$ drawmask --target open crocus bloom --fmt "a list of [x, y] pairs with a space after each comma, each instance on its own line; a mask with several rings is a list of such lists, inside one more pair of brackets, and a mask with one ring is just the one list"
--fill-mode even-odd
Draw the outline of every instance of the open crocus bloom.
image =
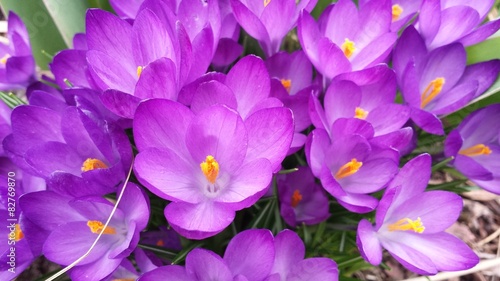
[[20, 204], [28, 226], [24, 233], [27, 239], [39, 247], [43, 247], [42, 252], [49, 260], [64, 265], [69, 265], [85, 254], [102, 230], [103, 234], [89, 255], [70, 271], [70, 277], [74, 280], [102, 280], [114, 271], [127, 256], [134, 250], [139, 240], [139, 233], [146, 227], [149, 216], [149, 208], [147, 199], [139, 187], [130, 183], [126, 187], [122, 199], [108, 226], [104, 228], [106, 222], [114, 206], [108, 201], [100, 197], [84, 197], [75, 199], [48, 191], [35, 192], [27, 194], [20, 198]]
[[[250, 206], [265, 193], [272, 177], [274, 160], [275, 155], [267, 151], [279, 144], [283, 146], [277, 148], [284, 156], [290, 145], [292, 128], [291, 111], [285, 108], [276, 108], [274, 126], [269, 127], [268, 123], [254, 120], [252, 116], [263, 117], [258, 113], [269, 109], [259, 111], [247, 119], [245, 123], [237, 112], [223, 105], [214, 105], [199, 111], [196, 115], [186, 107], [179, 103], [166, 100], [148, 100], [139, 106], [134, 122], [134, 135], [139, 152], [134, 167], [138, 179], [149, 189], [160, 197], [173, 201], [165, 208], [165, 216], [174, 229], [184, 236], [193, 239], [201, 239], [217, 234], [232, 222], [236, 211]], [[275, 139], [275, 135], [285, 124], [289, 131], [288, 143], [277, 142], [271, 147], [267, 141]]]
[[238, 234], [230, 241], [223, 258], [210, 251], [202, 249], [194, 249], [187, 255], [185, 267], [174, 265], [162, 267], [142, 275], [140, 281], [166, 280], [179, 281], [203, 281], [207, 280], [230, 281], [285, 281], [328, 280], [334, 281], [338, 280], [338, 271], [335, 262], [326, 258], [312, 258], [304, 259], [305, 253], [304, 244], [297, 234], [289, 230], [284, 230], [274, 237], [269, 230], [261, 229], [244, 230]]
[[440, 271], [456, 271], [470, 268], [477, 264], [480, 258], [461, 240], [444, 231], [456, 221], [462, 208], [462, 199], [456, 193], [441, 191], [424, 192], [430, 177], [431, 165], [430, 155], [424, 154], [413, 159], [404, 166], [390, 184], [381, 200], [376, 213], [376, 222], [375, 227], [366, 219], [361, 220], [358, 226], [357, 241], [358, 247], [363, 257], [373, 265], [379, 265], [382, 260], [382, 247], [388, 250], [394, 258], [411, 271], [426, 275], [432, 275]]
[[495, 80], [500, 70], [500, 60], [492, 60], [466, 66], [466, 53], [464, 47], [458, 43], [451, 44], [429, 51], [425, 45], [423, 37], [417, 32], [413, 26], [409, 26], [403, 33], [394, 50], [393, 63], [398, 79], [398, 83], [405, 101], [412, 109], [411, 114], [412, 120], [425, 131], [434, 134], [444, 134], [441, 122], [437, 116], [448, 114], [460, 109], [487, 90]]
[[372, 0], [359, 8], [350, 0], [340, 0], [331, 8], [324, 13], [317, 23], [306, 11], [302, 13], [298, 22], [298, 36], [305, 53], [319, 72], [327, 79], [331, 79], [339, 74], [367, 68], [382, 62], [388, 57], [397, 38], [397, 34], [390, 31], [391, 21], [391, 2], [387, 0]]
[[451, 164], [458, 170], [481, 187], [493, 193], [500, 194], [500, 145], [499, 141], [500, 129], [500, 125], [498, 121], [500, 117], [500, 104], [494, 104], [473, 113], [463, 120], [459, 126], [449, 134], [445, 142], [445, 156], [455, 158]]

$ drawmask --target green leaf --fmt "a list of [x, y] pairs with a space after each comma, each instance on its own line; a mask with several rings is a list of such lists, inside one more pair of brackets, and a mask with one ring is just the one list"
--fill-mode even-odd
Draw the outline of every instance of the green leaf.
[[500, 59], [500, 52], [497, 51], [500, 47], [500, 32], [497, 32], [488, 39], [477, 44], [470, 46], [466, 48], [467, 54], [467, 64], [472, 64], [489, 60], [496, 59]]
[[33, 54], [38, 66], [43, 69], [48, 69], [48, 65], [52, 60], [51, 56], [53, 56], [59, 51], [72, 46], [72, 39], [75, 32], [84, 32], [84, 23], [85, 11], [89, 6], [86, 1], [41, 0], [1, 0], [0, 5], [5, 14], [12, 10], [20, 16], [27, 28], [30, 38]]

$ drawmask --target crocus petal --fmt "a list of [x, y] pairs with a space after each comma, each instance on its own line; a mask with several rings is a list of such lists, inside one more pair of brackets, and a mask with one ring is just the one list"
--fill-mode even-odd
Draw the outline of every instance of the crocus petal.
[[140, 102], [139, 98], [127, 93], [116, 90], [111, 89], [104, 91], [100, 98], [104, 106], [117, 115], [126, 118], [132, 119], [138, 106]]
[[339, 74], [351, 71], [353, 67], [341, 49], [329, 39], [323, 36], [319, 41], [316, 46], [318, 54], [318, 62], [312, 61], [315, 66], [325, 77], [329, 78], [333, 78]]
[[410, 25], [405, 29], [397, 43], [394, 50], [393, 55], [393, 67], [398, 75], [398, 79], [400, 80], [407, 66], [410, 61], [421, 61], [424, 56], [427, 54], [427, 49], [423, 40], [421, 36], [414, 27], [415, 26]]
[[383, 148], [388, 147], [393, 148], [402, 153], [408, 146], [412, 140], [414, 133], [413, 129], [410, 127], [406, 127], [384, 135], [377, 136], [369, 140], [371, 145], [376, 146]]
[[421, 128], [427, 132], [433, 134], [440, 135], [444, 135], [443, 125], [442, 124], [439, 118], [432, 114], [423, 110], [412, 108], [411, 111], [411, 119]]
[[199, 188], [203, 183], [198, 181], [195, 176], [196, 168], [195, 164], [187, 162], [172, 150], [165, 148], [161, 149], [150, 148], [142, 151], [137, 155], [134, 167], [137, 176], [141, 183], [145, 185], [150, 191], [163, 198], [173, 201], [182, 201], [190, 203], [198, 203], [204, 200], [203, 195]]
[[349, 118], [355, 116], [355, 109], [360, 105], [361, 101], [361, 90], [359, 86], [354, 83], [350, 81], [332, 81], [325, 94], [324, 101], [324, 108], [327, 121], [327, 126], [331, 127], [335, 121], [339, 118]]
[[310, 258], [304, 260], [300, 262], [294, 267], [288, 275], [286, 281], [296, 281], [319, 280], [338, 280], [338, 271], [336, 263], [332, 260], [327, 258]]
[[470, 32], [480, 21], [480, 16], [475, 9], [467, 6], [456, 6], [445, 9], [441, 13], [441, 21], [438, 33], [433, 39], [430, 44], [430, 48], [434, 48], [439, 46], [443, 46], [453, 42]]
[[170, 59], [163, 57], [147, 65], [143, 70], [136, 85], [134, 95], [135, 96], [141, 99], [152, 98], [161, 98], [173, 100], [177, 99], [176, 68], [174, 64]]
[[461, 155], [457, 155], [454, 164], [455, 168], [463, 173], [467, 177], [472, 179], [483, 180], [492, 180], [493, 176], [491, 172], [484, 167], [479, 163], [470, 157], [465, 156]]
[[212, 59], [213, 53], [216, 51], [213, 49], [214, 41], [214, 36], [212, 28], [209, 26], [200, 31], [194, 39], [192, 43], [192, 51], [193, 61], [196, 62], [191, 65], [190, 71], [186, 80], [186, 84], [193, 81], [205, 73]]
[[197, 279], [187, 274], [185, 269], [183, 266], [175, 265], [166, 266], [160, 267], [154, 270], [147, 272], [141, 276], [138, 280], [143, 281], [151, 281], [162, 280], [168, 276], [169, 280], [174, 281], [193, 281], [197, 280]]
[[401, 128], [408, 120], [410, 116], [410, 108], [406, 106], [395, 104], [385, 104], [387, 105], [382, 105], [369, 112], [369, 113], [366, 119], [369, 122], [373, 125], [375, 131], [375, 135], [377, 136], [393, 132]]
[[255, 281], [263, 279], [270, 274], [275, 257], [275, 248], [272, 233], [268, 230], [248, 230], [236, 235], [230, 242], [223, 257], [234, 276], [240, 274], [244, 276], [250, 281]]
[[500, 71], [500, 60], [491, 60], [490, 61], [482, 62], [474, 64], [467, 66], [464, 73], [461, 78], [461, 81], [467, 81], [474, 80], [478, 81], [478, 88], [475, 97], [479, 96], [487, 90], [495, 81], [497, 76]]
[[321, 129], [315, 129], [309, 135], [305, 145], [306, 158], [310, 168], [315, 176], [319, 177], [325, 158], [325, 154], [328, 149], [330, 145], [330, 138], [325, 130]]
[[172, 227], [181, 235], [189, 239], [204, 239], [220, 232], [230, 224], [233, 220], [235, 215], [235, 211], [221, 204], [208, 201], [197, 204], [191, 204], [183, 202], [171, 202], [165, 209], [165, 217]]
[[360, 26], [358, 12], [356, 5], [351, 1], [340, 0], [336, 3], [331, 10], [328, 16], [328, 23], [325, 30], [324, 34], [334, 42], [337, 43], [344, 42], [345, 38], [355, 39], [351, 37], [358, 33]]
[[491, 21], [477, 28], [459, 40], [459, 42], [463, 44], [465, 46], [470, 46], [478, 43], [485, 40], [493, 34], [500, 29], [500, 20], [496, 19], [498, 20]]
[[225, 84], [232, 90], [238, 102], [238, 111], [243, 118], [245, 119], [252, 108], [260, 101], [269, 96], [270, 86], [270, 81], [269, 74], [262, 59], [252, 55], [243, 58], [234, 66], [227, 75]]
[[388, 56], [392, 50], [392, 47], [396, 41], [398, 37], [397, 33], [386, 33], [374, 40], [359, 52], [359, 54], [352, 59], [353, 70], [358, 70], [373, 66], [384, 61]]
[[91, 280], [101, 280], [110, 275], [121, 263], [122, 259], [113, 259], [103, 256], [102, 258], [92, 263], [75, 267], [69, 271], [69, 275], [72, 280], [79, 280], [88, 278]]
[[245, 122], [248, 132], [248, 144], [247, 159], [263, 158], [267, 158], [271, 163], [273, 171], [279, 170], [282, 161], [286, 155], [291, 143], [293, 136], [293, 123], [292, 112], [287, 108], [271, 108], [258, 111], [250, 116], [248, 118]]
[[382, 248], [371, 223], [367, 219], [363, 219], [358, 223], [356, 242], [359, 250], [364, 259], [376, 266], [382, 262]]
[[255, 14], [248, 8], [239, 0], [230, 0], [232, 10], [237, 21], [248, 34], [259, 41], [270, 42], [270, 38], [268, 33], [265, 27], [261, 21], [256, 14]]
[[419, 27], [420, 31], [427, 42], [431, 42], [436, 35], [439, 29], [441, 20], [441, 7], [440, 0], [423, 0], [422, 5], [420, 9], [419, 20]]
[[206, 108], [212, 105], [218, 104], [222, 104], [232, 109], [237, 110], [238, 104], [233, 92], [232, 93], [231, 89], [224, 84], [213, 79], [212, 81], [201, 83], [196, 90], [191, 103], [191, 109], [195, 114]]
[[348, 135], [355, 134], [360, 135], [368, 139], [372, 138], [374, 135], [374, 129], [372, 125], [367, 121], [356, 118], [338, 118], [333, 124], [331, 130], [331, 139], [338, 139]]
[[185, 143], [185, 133], [194, 115], [188, 108], [181, 104], [176, 102], [167, 100], [153, 99], [141, 103], [137, 110], [133, 123], [134, 139], [138, 149], [141, 151], [149, 147], [166, 148], [177, 151], [181, 155], [189, 155]]
[[224, 281], [233, 281], [233, 276], [229, 269], [224, 260], [214, 253], [210, 251], [202, 249], [194, 249], [187, 255], [186, 260], [186, 270], [188, 274], [196, 278], [196, 280], [203, 281], [217, 280]]
[[273, 273], [278, 273], [282, 276], [287, 276], [288, 272], [289, 272], [294, 268], [296, 264], [303, 260], [305, 255], [305, 248], [303, 243], [299, 236], [295, 232], [288, 230], [284, 230], [275, 237], [274, 241], [276, 253], [273, 268], [271, 271]]
[[71, 173], [77, 175], [81, 174], [82, 161], [80, 156], [66, 144], [57, 142], [47, 142], [45, 144], [31, 148], [26, 153], [26, 160], [41, 177], [48, 178], [52, 172], [61, 171]]
[[297, 29], [299, 40], [303, 49], [307, 56], [313, 64], [317, 67], [320, 65], [318, 54], [318, 42], [322, 36], [320, 33], [318, 26], [311, 15], [306, 12], [301, 12], [298, 20]]
[[103, 52], [95, 50], [91, 50], [87, 52], [87, 61], [89, 65], [89, 70], [96, 84], [101, 90], [114, 89], [129, 93], [133, 93], [137, 78], [130, 73], [135, 73], [135, 68], [133, 72], [126, 69], [121, 60], [119, 61]]

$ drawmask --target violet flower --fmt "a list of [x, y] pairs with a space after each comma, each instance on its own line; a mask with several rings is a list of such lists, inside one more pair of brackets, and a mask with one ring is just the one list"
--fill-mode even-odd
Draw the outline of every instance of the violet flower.
[[35, 71], [35, 61], [32, 52], [28, 33], [26, 27], [20, 18], [13, 12], [9, 10], [8, 19], [7, 36], [9, 40], [9, 45], [5, 45], [4, 43], [0, 43], [0, 90], [8, 90], [23, 89], [36, 80]]
[[500, 194], [500, 144], [499, 140], [500, 130], [500, 125], [498, 121], [500, 117], [500, 104], [493, 104], [472, 113], [462, 121], [460, 125], [449, 134], [445, 142], [445, 153], [446, 157], [454, 157], [452, 164], [456, 169], [462, 173], [479, 186], [493, 193]]
[[455, 193], [443, 191], [434, 191], [424, 192], [431, 174], [431, 158], [427, 153], [413, 159], [404, 166], [388, 187], [377, 209], [375, 227], [366, 219], [361, 220], [358, 226], [357, 237], [358, 247], [363, 257], [374, 266], [380, 264], [382, 260], [382, 248], [387, 249], [395, 259], [408, 269], [416, 273], [426, 275], [433, 275], [441, 271], [455, 271], [468, 269], [480, 262], [477, 256], [464, 242], [444, 231], [458, 219], [462, 206], [462, 198]]
[[51, 190], [74, 196], [93, 195], [101, 195], [115, 191], [118, 185], [122, 183], [131, 164], [132, 152], [129, 141], [123, 130], [119, 128], [108, 127], [103, 121], [97, 122], [81, 110], [75, 107], [68, 107], [61, 112], [37, 106], [22, 105], [15, 108], [12, 113], [12, 134], [6, 137], [3, 143], [8, 154], [19, 167], [47, 180]]
[[327, 8], [320, 18], [317, 24], [308, 12], [303, 12], [298, 21], [298, 35], [300, 43], [311, 62], [324, 77], [324, 79], [331, 79], [342, 73], [364, 69], [382, 62], [388, 57], [397, 38], [397, 34], [390, 31], [392, 19], [390, 0], [372, 0], [361, 6], [359, 10], [351, 0], [340, 0], [331, 8]]
[[174, 265], [162, 267], [145, 274], [139, 279], [140, 281], [159, 280], [166, 279], [176, 281], [194, 281], [209, 280], [232, 281], [280, 281], [287, 280], [294, 281], [319, 280], [338, 280], [338, 271], [335, 262], [326, 258], [312, 258], [304, 259], [305, 251], [304, 244], [297, 234], [289, 230], [283, 230], [275, 238], [269, 230], [253, 229], [244, 231], [238, 234], [229, 242], [223, 258], [210, 251], [202, 249], [194, 249], [186, 256], [186, 267]]
[[370, 139], [371, 144], [383, 147], [391, 147], [401, 151], [410, 143], [412, 135], [412, 128], [402, 128], [408, 120], [410, 115], [410, 107], [393, 103], [396, 96], [396, 81], [394, 72], [385, 65], [380, 65], [364, 70], [346, 73], [338, 76], [333, 80], [328, 88], [324, 97], [324, 110], [318, 99], [311, 95], [309, 113], [315, 127], [326, 130], [331, 138], [334, 138], [331, 131], [335, 122], [340, 119], [355, 118], [359, 120], [345, 120], [341, 122], [349, 122], [353, 125], [366, 128], [370, 127], [369, 131], [374, 132], [364, 136]]
[[464, 47], [458, 43], [447, 45], [428, 52], [423, 39], [413, 26], [409, 26], [403, 33], [395, 47], [393, 58], [393, 63], [404, 100], [411, 108], [411, 118], [422, 129], [433, 134], [443, 134], [443, 128], [438, 116], [448, 114], [460, 109], [487, 90], [496, 79], [500, 69], [500, 60], [493, 60], [466, 66], [466, 53]]
[[423, 0], [418, 19], [418, 29], [421, 33], [426, 45], [430, 50], [455, 42], [461, 43], [465, 46], [472, 45], [481, 42], [500, 29], [500, 20], [495, 20], [482, 25], [481, 24], [495, 2], [493, 0], [475, 1], [441, 0]]
[[280, 207], [280, 211], [281, 215], [287, 224], [294, 227], [302, 223], [310, 225], [319, 223], [325, 220], [330, 216], [329, 211], [329, 202], [328, 198], [319, 184], [315, 183], [315, 179], [311, 171], [308, 167], [299, 167], [297, 171], [288, 174], [278, 175], [276, 177]]
[[[314, 175], [320, 179], [325, 190], [338, 200], [340, 204], [350, 211], [358, 213], [365, 213], [374, 210], [379, 201], [368, 194], [383, 189], [397, 172], [397, 164], [399, 160], [399, 153], [394, 149], [372, 146], [365, 136], [373, 133], [373, 129], [363, 125], [359, 126], [358, 122], [345, 122], [341, 119], [334, 124], [332, 133], [335, 137], [331, 141], [325, 129], [316, 129], [309, 135], [305, 149], [307, 161]], [[357, 130], [355, 134], [345, 134], [350, 130]]]
[[284, 52], [280, 52], [267, 59], [265, 63], [271, 78], [271, 96], [275, 97], [282, 101], [285, 106], [291, 109], [294, 115], [295, 131], [289, 154], [292, 154], [302, 148], [307, 137], [301, 133], [312, 124], [308, 112], [308, 101], [311, 93], [319, 93], [321, 87], [313, 85], [312, 76], [312, 66], [305, 54], [301, 51], [297, 51], [291, 54]]
[[220, 10], [221, 24], [220, 38], [216, 50], [212, 59], [212, 65], [216, 70], [221, 71], [235, 61], [243, 52], [243, 46], [238, 43], [241, 29], [235, 18], [230, 5], [230, 0], [219, 0], [218, 2]]
[[[63, 266], [71, 264], [85, 254], [102, 230], [113, 207], [112, 203], [100, 197], [87, 197], [76, 199], [64, 196], [48, 191], [41, 191], [27, 194], [20, 198], [20, 205], [28, 222], [34, 226], [31, 230], [24, 231], [25, 236], [43, 247], [43, 254], [48, 259]], [[101, 280], [110, 275], [135, 248], [139, 239], [139, 232], [146, 227], [149, 216], [149, 202], [137, 185], [129, 183], [125, 188], [124, 194], [110, 223], [104, 230], [103, 234], [89, 255], [68, 272], [72, 280]]]
[[270, 57], [279, 51], [283, 39], [290, 30], [296, 25], [299, 14], [302, 10], [312, 11], [318, 0], [302, 0], [299, 2], [292, 0], [265, 0], [261, 1], [249, 0], [230, 0], [235, 18], [245, 31], [259, 42], [266, 56]]
[[171, 226], [183, 236], [193, 239], [201, 239], [217, 234], [231, 223], [235, 215], [235, 211], [251, 206], [260, 197], [264, 194], [271, 180], [274, 166], [279, 166], [287, 151], [291, 140], [292, 124], [291, 111], [285, 108], [274, 108], [260, 111], [250, 116], [245, 123], [235, 111], [221, 105], [215, 105], [200, 111], [196, 115], [183, 105], [166, 100], [151, 100], [141, 103], [134, 119], [134, 139], [139, 150], [134, 167], [138, 179], [151, 191], [161, 197], [173, 201], [165, 208], [165, 215]]

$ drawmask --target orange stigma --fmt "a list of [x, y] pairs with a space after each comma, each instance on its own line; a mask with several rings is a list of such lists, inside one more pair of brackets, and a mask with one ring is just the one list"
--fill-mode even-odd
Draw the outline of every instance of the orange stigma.
[[5, 54], [1, 59], [0, 57], [0, 63], [5, 65], [7, 61], [11, 56], [9, 54]]
[[[99, 234], [102, 230], [104, 228], [104, 224], [102, 222], [98, 221], [89, 221], [88, 220], [87, 225], [90, 229], [92, 233]], [[104, 229], [103, 234], [116, 234], [116, 229], [110, 226], [108, 226]]]
[[109, 167], [105, 164], [105, 163], [100, 160], [92, 158], [88, 158], [83, 162], [81, 170], [84, 172], [96, 169], [104, 169]]
[[264, 7], [268, 7], [266, 6], [269, 5], [271, 1], [272, 0], [265, 0], [263, 1]]
[[144, 68], [145, 67], [139, 66], [138, 65], [136, 72], [137, 70], [137, 77], [139, 78]]
[[288, 93], [290, 93], [291, 85], [291, 80], [289, 79], [281, 79], [281, 81], [280, 79], [281, 83], [284, 87]]
[[430, 82], [426, 88], [421, 96], [421, 108], [423, 108], [430, 102], [441, 92], [443, 87], [445, 83], [445, 79], [442, 77], [438, 77]]
[[156, 245], [161, 247], [165, 246], [165, 244], [163, 240], [161, 239], [159, 239], [156, 244]]
[[459, 154], [471, 157], [482, 155], [488, 155], [492, 153], [491, 149], [487, 146], [483, 144], [479, 144], [474, 146], [473, 146], [459, 151]]
[[355, 112], [355, 116], [353, 117], [364, 120], [368, 115], [369, 112], [362, 109], [363, 108], [357, 107], [356, 106]]
[[353, 54], [356, 50], [355, 43], [347, 38], [345, 38], [345, 42], [341, 45], [341, 49], [346, 57], [349, 59]]
[[218, 175], [219, 171], [219, 165], [218, 163], [212, 155], [208, 155], [205, 160], [205, 161], [200, 164], [200, 167], [207, 180], [212, 184], [214, 184]]
[[396, 4], [392, 6], [392, 21], [394, 21], [398, 20], [400, 16], [403, 12], [403, 8], [400, 5]]
[[362, 162], [358, 162], [356, 158], [353, 158], [352, 160], [341, 167], [339, 169], [335, 175], [334, 177], [338, 180], [352, 175], [356, 173], [361, 167], [363, 163]]
[[300, 193], [298, 189], [297, 189], [293, 192], [291, 200], [291, 205], [293, 208], [297, 207], [297, 206], [303, 198], [302, 194]]
[[408, 231], [410, 230], [415, 232], [416, 233], [423, 233], [425, 229], [421, 220], [419, 216], [416, 221], [414, 221], [408, 218], [405, 218], [400, 220], [395, 223], [389, 225], [388, 227], [389, 231]]
[[20, 226], [19, 224], [15, 224], [14, 238], [16, 242], [22, 239], [23, 237], [24, 239], [24, 235], [21, 229], [20, 230]]

